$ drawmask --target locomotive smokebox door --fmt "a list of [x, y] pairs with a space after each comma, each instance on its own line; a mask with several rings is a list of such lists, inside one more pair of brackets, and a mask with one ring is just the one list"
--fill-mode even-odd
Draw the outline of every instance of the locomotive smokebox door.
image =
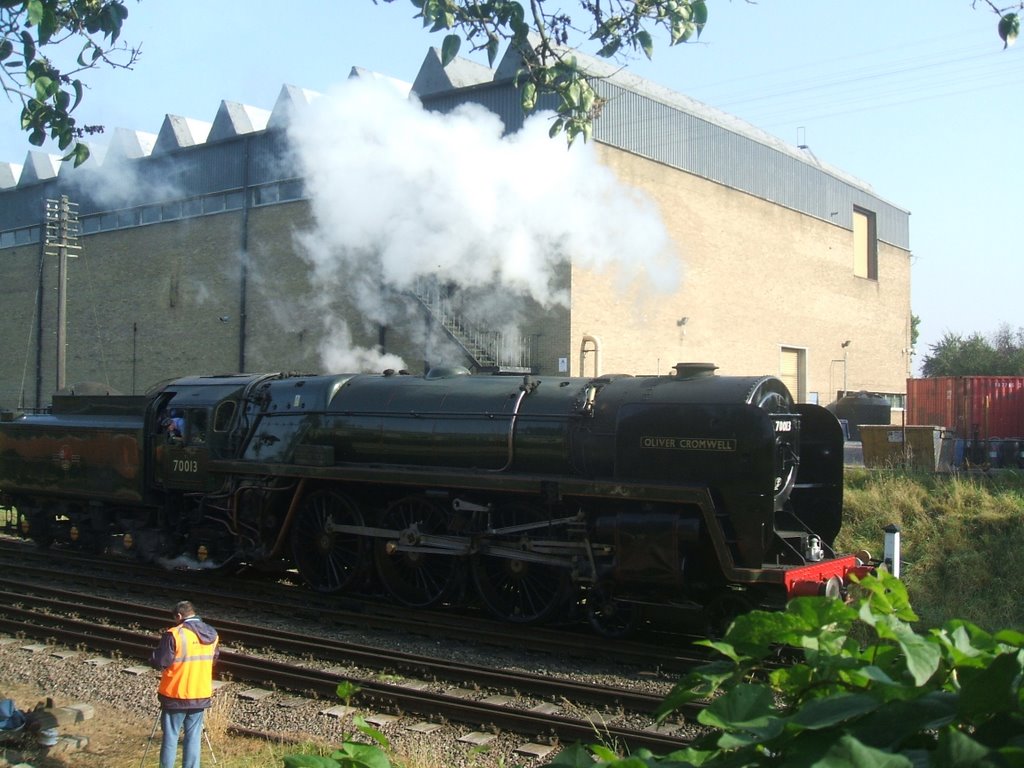
[[162, 465], [164, 486], [168, 488], [191, 490], [208, 490], [209, 479], [208, 464], [208, 450], [189, 446], [168, 445], [163, 447], [163, 460]]

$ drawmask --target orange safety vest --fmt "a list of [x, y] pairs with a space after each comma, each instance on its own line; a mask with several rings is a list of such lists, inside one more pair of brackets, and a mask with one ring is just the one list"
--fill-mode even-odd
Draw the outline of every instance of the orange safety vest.
[[174, 634], [175, 642], [175, 656], [171, 665], [163, 670], [158, 693], [166, 697], [177, 699], [204, 699], [212, 697], [212, 667], [219, 638], [209, 645], [202, 644], [195, 633], [186, 629], [184, 623], [166, 630]]

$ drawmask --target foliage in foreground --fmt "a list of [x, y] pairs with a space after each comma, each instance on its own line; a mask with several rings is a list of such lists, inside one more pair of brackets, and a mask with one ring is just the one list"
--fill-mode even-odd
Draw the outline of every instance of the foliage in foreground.
[[[575, 747], [563, 751], [547, 768], [582, 768], [596, 765], [623, 768], [702, 766], [708, 768], [771, 766], [834, 768], [906, 768], [926, 766], [1024, 766], [1024, 717], [1021, 682], [1024, 671], [1024, 634], [1009, 630], [991, 634], [960, 619], [918, 635], [909, 624], [916, 620], [902, 582], [884, 573], [864, 579], [852, 604], [821, 598], [798, 598], [783, 612], [754, 612], [736, 619], [722, 640], [701, 642], [725, 657], [694, 670], [676, 685], [659, 712], [661, 718], [695, 700], [712, 700], [697, 718], [709, 731], [689, 748], [660, 758], [644, 750], [622, 759], [603, 746]], [[793, 665], [777, 665], [779, 646], [792, 647], [800, 657]]]
[[[386, 751], [390, 746], [387, 737], [369, 724], [361, 716], [356, 716], [354, 722], [356, 729], [375, 743], [367, 744], [354, 741], [350, 738], [345, 739], [342, 745], [326, 756], [310, 755], [291, 755], [284, 757], [283, 764], [284, 768], [392, 768], [392, 763]], [[359, 690], [358, 686], [348, 682], [341, 682], [337, 688], [337, 696], [348, 704], [352, 698]]]
[[[28, 132], [30, 144], [41, 146], [48, 137], [56, 141], [61, 150], [69, 150], [63, 160], [73, 159], [76, 166], [85, 161], [89, 154], [87, 145], [76, 141], [84, 135], [102, 131], [100, 126], [78, 126], [72, 114], [83, 98], [85, 85], [76, 75], [102, 65], [114, 68], [131, 68], [138, 57], [138, 49], [116, 44], [128, 12], [122, 0], [0, 0], [0, 86], [9, 99], [16, 99], [22, 106], [20, 118], [21, 129]], [[66, 66], [59, 65], [44, 49], [63, 50], [73, 56], [77, 46], [78, 54], [73, 63]]]

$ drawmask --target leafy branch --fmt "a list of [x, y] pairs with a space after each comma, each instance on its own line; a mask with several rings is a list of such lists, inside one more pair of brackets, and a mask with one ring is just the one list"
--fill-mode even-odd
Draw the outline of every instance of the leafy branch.
[[705, 0], [578, 0], [583, 19], [579, 24], [553, 0], [411, 0], [425, 26], [433, 32], [447, 31], [441, 47], [443, 65], [447, 66], [458, 54], [465, 42], [473, 52], [484, 51], [493, 67], [502, 43], [506, 43], [520, 55], [523, 65], [516, 78], [522, 108], [528, 113], [534, 110], [544, 95], [555, 96], [557, 114], [550, 131], [552, 137], [564, 131], [569, 143], [578, 137], [590, 138], [593, 121], [600, 112], [602, 103], [568, 46], [571, 39], [581, 35], [600, 44], [599, 57], [613, 58], [629, 52], [641, 52], [649, 58], [654, 54], [653, 32], [660, 30], [667, 34], [670, 46], [697, 38], [707, 21], [708, 14]]
[[[20, 124], [34, 146], [41, 146], [48, 137], [56, 141], [60, 150], [70, 150], [63, 159], [73, 159], [78, 166], [90, 155], [87, 146], [77, 140], [87, 135], [102, 131], [102, 127], [91, 125], [79, 126], [72, 114], [82, 101], [85, 86], [78, 76], [81, 72], [101, 66], [130, 69], [138, 59], [141, 50], [118, 42], [128, 11], [121, 0], [0, 0], [0, 84], [9, 100], [18, 100], [22, 106]], [[43, 48], [60, 46], [76, 39], [81, 47], [73, 65], [65, 71], [43, 52]]]
[[982, 2], [993, 12], [1000, 17], [997, 28], [997, 32], [1004, 43], [1004, 49], [1015, 44], [1020, 28], [1020, 16], [1018, 12], [1024, 10], [1024, 2], [1020, 2], [1001, 7], [991, 0], [972, 0], [972, 8], [977, 8], [978, 3]]

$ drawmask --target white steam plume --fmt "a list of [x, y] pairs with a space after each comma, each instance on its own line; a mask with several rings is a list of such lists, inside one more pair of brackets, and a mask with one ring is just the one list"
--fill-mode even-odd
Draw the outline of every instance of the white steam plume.
[[[556, 278], [558, 266], [569, 260], [582, 267], [609, 273], [627, 288], [634, 286], [674, 291], [680, 278], [679, 260], [652, 201], [622, 184], [598, 161], [592, 147], [578, 142], [568, 151], [563, 140], [548, 138], [549, 115], [531, 117], [519, 133], [503, 137], [501, 120], [481, 107], [467, 104], [448, 114], [431, 113], [377, 80], [350, 79], [293, 116], [289, 131], [317, 224], [299, 237], [317, 282], [327, 295], [343, 286], [369, 321], [394, 323], [381, 299], [381, 287], [405, 291], [424, 275], [474, 291], [489, 287], [533, 299], [545, 308], [569, 303], [564, 283]], [[372, 355], [359, 351], [360, 359], [372, 368]]]

